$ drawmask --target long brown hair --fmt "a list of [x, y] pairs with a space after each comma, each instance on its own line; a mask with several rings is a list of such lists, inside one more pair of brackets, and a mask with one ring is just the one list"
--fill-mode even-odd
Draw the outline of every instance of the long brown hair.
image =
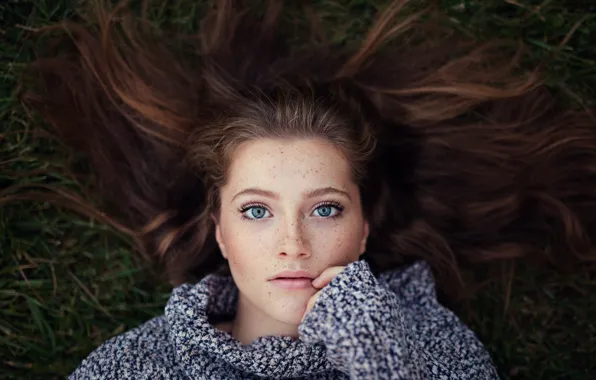
[[111, 8], [102, 2], [78, 22], [67, 21], [41, 30], [46, 42], [38, 60], [31, 64], [23, 79], [22, 101], [51, 124], [61, 140], [89, 157], [103, 202], [102, 208], [121, 229], [134, 236], [141, 252], [164, 268], [173, 284], [211, 272], [225, 264], [215, 243], [210, 213], [217, 209], [217, 190], [225, 181], [226, 170], [233, 148], [243, 141], [261, 137], [324, 137], [342, 148], [352, 166], [355, 180], [360, 185], [365, 215], [372, 225], [366, 256], [376, 272], [420, 258], [430, 261], [445, 283], [458, 276], [458, 267], [472, 263], [527, 257], [557, 263], [595, 260], [591, 238], [596, 232], [596, 123], [588, 111], [563, 110], [540, 82], [539, 70], [523, 73], [518, 66], [523, 50], [503, 41], [479, 44], [440, 27], [439, 16], [428, 10], [402, 17], [403, 1], [390, 3], [360, 43], [334, 44], [325, 39], [318, 19], [312, 18], [311, 40], [294, 43], [295, 34], [283, 33], [281, 1], [271, 0], [261, 17], [248, 6], [229, 0], [219, 0], [203, 19], [199, 35], [186, 36], [157, 31], [143, 14], [140, 18], [123, 3]]

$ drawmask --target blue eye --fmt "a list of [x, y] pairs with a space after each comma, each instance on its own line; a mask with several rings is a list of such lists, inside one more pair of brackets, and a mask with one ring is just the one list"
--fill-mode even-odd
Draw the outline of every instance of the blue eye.
[[[271, 215], [267, 208], [263, 205], [257, 204], [249, 204], [240, 208], [239, 210], [242, 215], [242, 219], [253, 221], [257, 221], [271, 217]], [[338, 203], [334, 202], [330, 202], [317, 206], [313, 212], [315, 216], [323, 218], [335, 219], [341, 216], [344, 208]]]
[[257, 220], [262, 219], [268, 216], [268, 211], [265, 207], [257, 205], [253, 205], [255, 206], [248, 206], [244, 207], [241, 211], [242, 212], [243, 218], [251, 220]]
[[315, 209], [315, 212], [318, 212], [318, 216], [325, 218], [335, 218], [340, 216], [342, 211], [343, 211], [343, 207], [342, 207], [338, 204], [332, 203], [334, 204], [325, 204], [320, 206]]

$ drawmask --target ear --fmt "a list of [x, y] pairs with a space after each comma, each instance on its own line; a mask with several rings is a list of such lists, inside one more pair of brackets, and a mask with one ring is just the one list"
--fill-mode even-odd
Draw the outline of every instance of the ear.
[[211, 214], [211, 219], [212, 219], [215, 226], [215, 237], [223, 257], [227, 260], [227, 256], [225, 248], [225, 246], [221, 232], [220, 224], [217, 217], [213, 214]]
[[367, 239], [369, 235], [369, 223], [366, 221], [364, 221], [364, 227], [363, 225], [364, 230], [363, 237], [361, 241], [360, 254], [362, 255], [366, 251], [366, 247]]

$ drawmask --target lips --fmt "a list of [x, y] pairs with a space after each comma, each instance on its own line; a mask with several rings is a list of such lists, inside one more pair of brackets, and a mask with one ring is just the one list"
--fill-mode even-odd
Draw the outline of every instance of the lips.
[[307, 279], [311, 280], [316, 277], [312, 275], [305, 271], [301, 270], [297, 271], [284, 271], [277, 274], [269, 280], [282, 279]]
[[309, 277], [295, 277], [289, 276], [285, 277], [279, 276], [281, 277], [277, 277], [272, 280], [283, 279], [307, 279], [311, 280], [311, 278]]
[[313, 288], [312, 283], [312, 279], [305, 277], [299, 277], [287, 278], [281, 277], [270, 280], [273, 284], [281, 288], [286, 289], [309, 289]]

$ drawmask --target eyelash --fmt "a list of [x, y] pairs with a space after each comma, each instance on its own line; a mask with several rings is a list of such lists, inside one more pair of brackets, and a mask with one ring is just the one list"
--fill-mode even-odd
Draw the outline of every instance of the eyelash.
[[[344, 208], [339, 202], [333, 201], [327, 201], [321, 203], [317, 205], [314, 209], [315, 210], [322, 207], [330, 206], [335, 207], [338, 211], [337, 215], [322, 218], [327, 219], [336, 219], [342, 216]], [[241, 219], [256, 222], [262, 219], [256, 219], [250, 218], [245, 216], [244, 213], [254, 207], [261, 207], [267, 210], [267, 208], [264, 204], [260, 203], [249, 203], [240, 207], [238, 210], [241, 214]]]

